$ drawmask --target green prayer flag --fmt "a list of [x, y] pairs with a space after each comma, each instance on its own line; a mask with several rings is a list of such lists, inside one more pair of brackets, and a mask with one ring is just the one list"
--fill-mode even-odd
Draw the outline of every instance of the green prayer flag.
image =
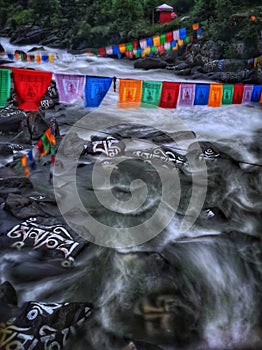
[[160, 37], [160, 44], [165, 44], [166, 42], [166, 34], [161, 34]]
[[133, 44], [131, 43], [126, 43], [126, 50], [128, 51], [132, 51], [133, 49]]
[[185, 43], [189, 43], [190, 41], [190, 36], [186, 36], [186, 38], [184, 40]]
[[154, 81], [143, 81], [142, 90], [142, 103], [158, 106], [160, 100], [162, 87], [162, 82]]
[[156, 46], [152, 46], [151, 49], [151, 53], [157, 53], [158, 51], [157, 47]]
[[48, 153], [50, 148], [50, 144], [46, 135], [44, 134], [41, 138], [42, 143], [44, 150]]
[[11, 70], [7, 69], [0, 69], [0, 108], [2, 108], [6, 106], [7, 101], [10, 96], [11, 86]]
[[222, 104], [225, 105], [232, 104], [233, 97], [234, 91], [234, 85], [232, 84], [224, 84], [223, 87]]

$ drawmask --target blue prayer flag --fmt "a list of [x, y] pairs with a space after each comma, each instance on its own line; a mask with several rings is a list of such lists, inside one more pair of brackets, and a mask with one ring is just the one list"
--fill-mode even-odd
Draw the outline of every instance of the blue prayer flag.
[[262, 89], [262, 85], [254, 85], [253, 88], [251, 98], [251, 102], [259, 102]]
[[147, 46], [152, 47], [153, 45], [153, 38], [151, 37], [150, 37], [146, 38], [146, 40]]
[[84, 92], [85, 107], [99, 107], [100, 104], [107, 93], [111, 85], [113, 78], [103, 77], [90, 77], [86, 76], [86, 78]]
[[194, 105], [207, 105], [208, 103], [209, 96], [210, 86], [209, 84], [196, 84], [195, 91], [195, 96]]
[[179, 38], [181, 39], [185, 39], [187, 35], [186, 34], [186, 28], [183, 28], [179, 29]]

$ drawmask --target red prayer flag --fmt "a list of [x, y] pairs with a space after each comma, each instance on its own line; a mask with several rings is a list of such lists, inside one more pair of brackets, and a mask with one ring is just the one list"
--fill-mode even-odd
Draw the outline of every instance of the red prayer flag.
[[165, 82], [165, 80], [162, 84], [161, 98], [160, 99], [159, 107], [166, 108], [176, 108], [177, 104], [180, 86], [180, 83], [172, 82]]
[[47, 90], [51, 82], [52, 76], [52, 72], [40, 71], [36, 70], [12, 68], [13, 76], [13, 80], [15, 91], [17, 96], [17, 100], [19, 109], [29, 111], [38, 111], [41, 99]]
[[166, 42], [172, 42], [173, 40], [173, 32], [170, 32], [166, 33]]
[[242, 84], [234, 84], [234, 92], [232, 102], [232, 104], [241, 104], [242, 102], [243, 93], [244, 89], [244, 85]]

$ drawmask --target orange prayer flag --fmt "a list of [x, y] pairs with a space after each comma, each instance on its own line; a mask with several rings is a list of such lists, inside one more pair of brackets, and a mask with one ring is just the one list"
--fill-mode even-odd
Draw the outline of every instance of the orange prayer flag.
[[124, 43], [122, 43], [118, 45], [119, 47], [120, 54], [121, 53], [125, 53], [126, 51], [126, 44]]
[[210, 84], [210, 89], [208, 102], [208, 106], [213, 107], [220, 107], [221, 105], [222, 98], [223, 92], [223, 85], [221, 84]]
[[119, 108], [139, 108], [141, 100], [142, 94], [142, 80], [122, 79], [120, 79], [119, 88]]
[[24, 170], [24, 176], [26, 176], [27, 177], [30, 173], [30, 168], [28, 167], [27, 166]]
[[261, 90], [260, 98], [259, 102], [262, 103], [262, 92]]
[[159, 46], [160, 44], [160, 36], [158, 35], [154, 35], [153, 38], [153, 46]]
[[193, 31], [194, 30], [198, 30], [199, 28], [199, 23], [194, 23], [192, 26]]
[[22, 167], [26, 167], [27, 161], [27, 156], [25, 155], [23, 155], [21, 159], [21, 163]]

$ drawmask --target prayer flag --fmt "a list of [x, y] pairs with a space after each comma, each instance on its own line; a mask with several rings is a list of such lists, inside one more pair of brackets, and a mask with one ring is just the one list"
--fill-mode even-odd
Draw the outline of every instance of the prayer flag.
[[147, 45], [147, 43], [146, 39], [143, 39], [139, 41], [140, 45], [140, 46], [143, 50]]
[[251, 98], [253, 89], [253, 85], [244, 85], [244, 89], [243, 94], [242, 103], [247, 103], [251, 102]]
[[2, 108], [6, 106], [7, 101], [10, 96], [11, 86], [11, 70], [7, 69], [0, 69], [0, 108]]
[[251, 97], [251, 102], [259, 102], [262, 89], [262, 85], [254, 85]]
[[106, 54], [105, 48], [98, 48], [98, 55], [104, 57]]
[[154, 35], [153, 38], [153, 45], [155, 46], [159, 46], [160, 44], [160, 36], [158, 35]]
[[170, 43], [173, 39], [173, 32], [170, 32], [166, 33], [166, 42]]
[[139, 108], [141, 100], [142, 92], [142, 80], [122, 79], [120, 77], [119, 88], [119, 107], [122, 108]]
[[242, 84], [234, 84], [234, 91], [232, 103], [235, 104], [241, 104], [242, 102], [244, 87], [244, 85]]
[[163, 52], [164, 54], [165, 50], [164, 44], [160, 44], [162, 45], [159, 45], [157, 49], [158, 53], [162, 54]]
[[166, 34], [161, 34], [160, 37], [160, 44], [165, 44], [166, 40]]
[[121, 43], [120, 45], [119, 43], [119, 50], [121, 54], [125, 53], [127, 49], [126, 48], [126, 44], [125, 43]]
[[38, 111], [41, 99], [47, 90], [51, 82], [52, 76], [52, 72], [40, 71], [27, 69], [13, 68], [12, 70], [13, 74], [13, 78], [14, 88], [17, 96], [17, 100], [19, 109], [23, 110], [32, 111]]
[[133, 44], [129, 42], [130, 43], [126, 43], [126, 51], [132, 51], [133, 49]]
[[59, 101], [60, 103], [71, 104], [77, 101], [78, 99], [83, 97], [84, 77], [83, 75], [66, 74], [62, 73], [54, 73], [58, 92], [59, 96]]
[[184, 40], [178, 40], [178, 46], [183, 46], [184, 44]]
[[186, 28], [182, 28], [180, 29], [179, 30], [179, 39], [185, 39], [187, 35], [186, 30]]
[[262, 103], [262, 92], [261, 90], [260, 98], [259, 102]]
[[208, 106], [213, 107], [220, 107], [221, 105], [223, 90], [223, 85], [221, 84], [210, 84], [210, 91], [209, 95]]
[[150, 37], [146, 38], [147, 47], [148, 46], [152, 47], [153, 45], [153, 38], [151, 37]]
[[193, 31], [194, 30], [198, 30], [199, 28], [199, 23], [194, 23], [192, 26]]
[[160, 99], [159, 107], [166, 108], [176, 108], [179, 94], [180, 83], [174, 82], [165, 82], [165, 80], [162, 84], [161, 98]]
[[195, 91], [195, 96], [194, 105], [207, 105], [208, 103], [210, 88], [210, 84], [196, 84]]
[[232, 84], [224, 84], [223, 87], [222, 104], [223, 105], [233, 104], [232, 103], [234, 92], [234, 85]]
[[158, 105], [160, 100], [162, 86], [162, 82], [152, 81], [143, 81], [142, 89], [142, 103], [159, 106]]
[[112, 46], [107, 46], [105, 50], [107, 55], [112, 55], [113, 53], [113, 51]]
[[86, 78], [84, 92], [85, 107], [99, 107], [99, 106], [107, 93], [111, 85], [113, 78], [101, 77], [89, 77], [87, 76]]
[[173, 40], [177, 40], [176, 41], [180, 39], [179, 30], [174, 30], [173, 33]]
[[180, 84], [180, 88], [179, 97], [178, 106], [183, 106], [187, 107], [188, 106], [192, 106], [194, 102], [195, 96], [195, 84], [189, 83], [182, 83]]

